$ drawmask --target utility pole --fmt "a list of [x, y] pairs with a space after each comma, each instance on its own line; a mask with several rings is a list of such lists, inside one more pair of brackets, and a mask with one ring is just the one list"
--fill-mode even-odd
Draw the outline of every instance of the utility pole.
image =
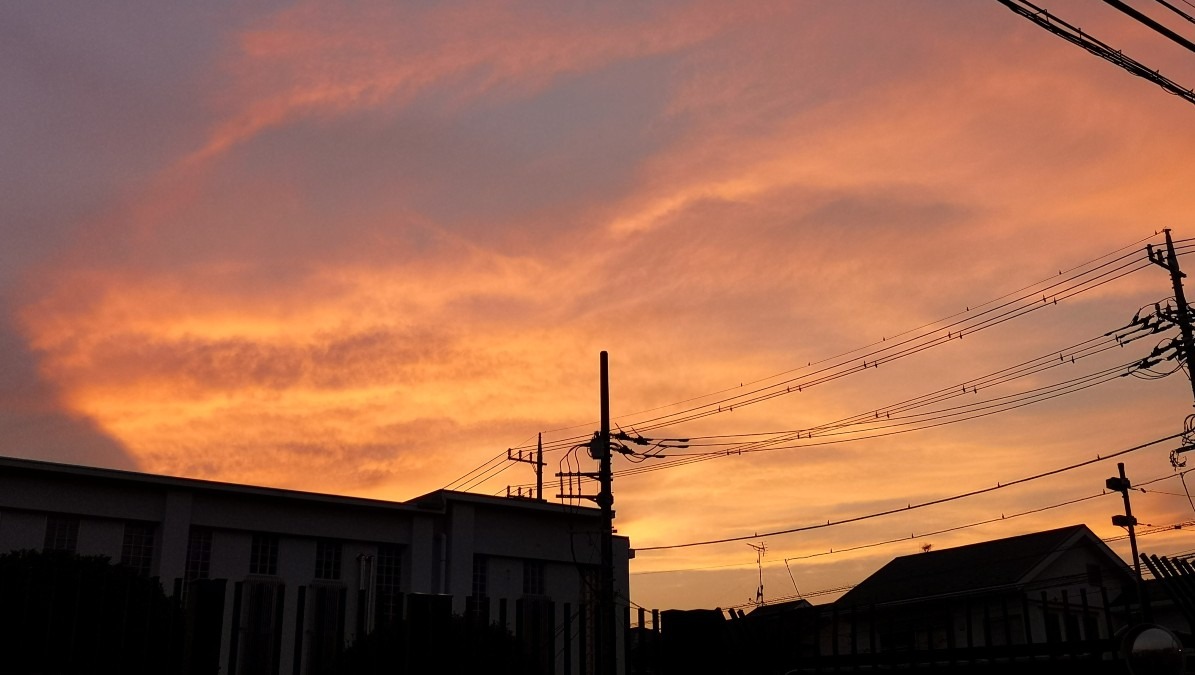
[[599, 633], [600, 639], [598, 673], [602, 675], [615, 675], [617, 671], [617, 636], [614, 579], [613, 544], [613, 511], [609, 394], [609, 378], [608, 355], [606, 351], [601, 351], [599, 362], [601, 424], [596, 447], [599, 461], [599, 491], [596, 501], [601, 510], [602, 527], [600, 549], [601, 556], [599, 614]]
[[[527, 497], [523, 497], [522, 488], [518, 488], [517, 496], [521, 498], [530, 498], [543, 502], [543, 469], [545, 465], [543, 458], [542, 433], [540, 433], [536, 452], [534, 456], [529, 452], [525, 454], [521, 449], [517, 454], [509, 447], [507, 457], [508, 461], [531, 464], [535, 466], [536, 476], [536, 490], [533, 497], [529, 493]], [[511, 496], [509, 485], [507, 491], [507, 497]]]
[[[1152, 244], [1146, 246], [1149, 260], [1153, 263], [1167, 270], [1170, 274], [1177, 307], [1174, 321], [1180, 326], [1182, 345], [1180, 363], [1186, 361], [1189, 373], [1192, 367], [1190, 359], [1195, 352], [1195, 332], [1192, 328], [1191, 314], [1185, 296], [1182, 279], [1186, 276], [1180, 269], [1172, 238], [1171, 229], [1165, 228], [1164, 232], [1166, 243], [1165, 255], [1160, 251], [1155, 251]], [[1190, 377], [1193, 401], [1195, 401], [1195, 377]]]
[[[1192, 328], [1191, 312], [1186, 299], [1182, 280], [1186, 275], [1180, 269], [1170, 229], [1165, 227], [1165, 253], [1155, 250], [1150, 243], [1146, 248], [1148, 259], [1153, 263], [1167, 270], [1170, 275], [1177, 307], [1172, 314], [1159, 311], [1159, 319], [1166, 319], [1178, 325], [1180, 329], [1180, 344], [1177, 350], [1179, 365], [1186, 363], [1193, 398], [1195, 402], [1195, 371], [1193, 371], [1192, 358], [1195, 354], [1195, 332]], [[1195, 415], [1188, 415], [1184, 424], [1183, 447], [1171, 452], [1171, 462], [1176, 470], [1185, 464], [1185, 460], [1178, 457], [1191, 449], [1191, 436], [1195, 422]]]
[[1138, 551], [1135, 533], [1136, 519], [1132, 514], [1129, 493], [1131, 484], [1125, 473], [1124, 463], [1120, 462], [1118, 466], [1119, 476], [1106, 479], [1106, 487], [1110, 490], [1121, 492], [1123, 498], [1125, 512], [1123, 516], [1117, 515], [1112, 517], [1112, 523], [1116, 526], [1126, 527], [1128, 531], [1134, 566], [1138, 598], [1145, 621], [1151, 621], [1151, 610], [1148, 599], [1144, 591], [1140, 557]]
[[[594, 660], [597, 675], [614, 675], [618, 672], [617, 651], [618, 636], [613, 543], [613, 518], [612, 469], [611, 462], [613, 449], [610, 429], [608, 353], [602, 350], [599, 362], [600, 428], [586, 444], [573, 448], [587, 447], [591, 458], [600, 462], [598, 471], [557, 472], [556, 476], [560, 479], [560, 499], [575, 500], [590, 499], [600, 508], [600, 559], [597, 583], [597, 613], [594, 634], [596, 641]], [[597, 494], [584, 494], [582, 480], [598, 480]], [[567, 491], [564, 482], [565, 478], [569, 479]]]

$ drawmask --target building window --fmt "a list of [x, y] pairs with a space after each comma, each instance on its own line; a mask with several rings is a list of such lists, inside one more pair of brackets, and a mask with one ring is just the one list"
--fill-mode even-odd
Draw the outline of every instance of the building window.
[[376, 625], [384, 625], [398, 621], [402, 618], [402, 597], [400, 591], [401, 568], [400, 547], [394, 544], [379, 544], [377, 553], [375, 573], [376, 593]]
[[249, 574], [272, 575], [277, 575], [278, 547], [278, 536], [269, 534], [258, 533], [253, 535], [252, 539]]
[[189, 532], [188, 544], [184, 572], [186, 580], [209, 579], [213, 532], [209, 529], [192, 527]]
[[151, 570], [154, 548], [154, 523], [129, 522], [125, 524], [120, 563], [142, 576], [148, 576]]
[[526, 560], [523, 565], [523, 595], [545, 595], [544, 580], [544, 561]]
[[73, 553], [77, 551], [77, 545], [79, 522], [78, 517], [68, 516], [49, 515], [47, 521], [43, 550], [48, 551], [59, 551]]
[[318, 540], [316, 546], [315, 578], [325, 580], [340, 580], [341, 566], [341, 555], [342, 547], [340, 542], [331, 540]]
[[474, 597], [483, 597], [488, 595], [488, 559], [483, 555], [474, 554], [473, 559], [471, 595]]

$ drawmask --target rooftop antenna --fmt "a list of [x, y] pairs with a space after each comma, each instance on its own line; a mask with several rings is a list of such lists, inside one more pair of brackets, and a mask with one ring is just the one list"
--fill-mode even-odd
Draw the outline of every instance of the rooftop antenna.
[[748, 543], [746, 544], [755, 551], [757, 555], [757, 566], [759, 574], [759, 583], [756, 594], [754, 604], [759, 605], [764, 605], [764, 587], [762, 573], [762, 558], [766, 552], [766, 542], [759, 545]]
[[[785, 557], [784, 561], [787, 570], [794, 587], [794, 590], [798, 598], [802, 597], [796, 582], [793, 574], [789, 565], [789, 559]], [[762, 574], [761, 576], [761, 583], [762, 581]]]

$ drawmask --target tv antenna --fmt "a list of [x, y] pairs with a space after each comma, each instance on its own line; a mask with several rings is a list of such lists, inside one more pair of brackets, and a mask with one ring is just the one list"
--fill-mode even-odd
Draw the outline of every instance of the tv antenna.
[[759, 575], [759, 582], [754, 603], [756, 606], [764, 604], [764, 588], [762, 572], [762, 558], [767, 552], [766, 542], [758, 545], [749, 543], [746, 544], [755, 551], [757, 555], [757, 567]]

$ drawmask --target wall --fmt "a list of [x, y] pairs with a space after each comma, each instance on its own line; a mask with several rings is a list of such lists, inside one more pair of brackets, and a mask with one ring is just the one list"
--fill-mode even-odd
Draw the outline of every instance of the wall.
[[[515, 629], [518, 602], [554, 602], [550, 623], [559, 632], [567, 622], [576, 633], [578, 613], [589, 595], [580, 571], [597, 563], [596, 511], [530, 501], [445, 493], [417, 506], [165, 478], [0, 458], [0, 551], [43, 546], [47, 513], [80, 515], [78, 552], [120, 558], [125, 521], [157, 522], [153, 575], [160, 577], [168, 593], [184, 575], [189, 531], [195, 525], [213, 530], [210, 578], [226, 580], [219, 662], [223, 673], [238, 665], [233, 652], [236, 584], [254, 579], [248, 574], [252, 536], [257, 531], [279, 536], [278, 573], [271, 580], [283, 585], [282, 642], [276, 661], [277, 673], [307, 672], [309, 645], [299, 645], [298, 654], [305, 666], [295, 671], [296, 640], [309, 639], [315, 586], [344, 587], [344, 639], [349, 642], [367, 629], [357, 621], [362, 613], [357, 590], [370, 587], [373, 578], [361, 580], [359, 556], [376, 557], [379, 543], [398, 544], [402, 553], [401, 590], [408, 593], [450, 593], [453, 613], [463, 614], [472, 583], [474, 555], [481, 554], [487, 562], [491, 620], [497, 621], [499, 601], [506, 600], [508, 628]], [[323, 538], [341, 541], [341, 579], [337, 582], [315, 581], [316, 541]], [[523, 590], [523, 569], [528, 560], [544, 565], [544, 594], [528, 597]], [[628, 597], [627, 539], [616, 538], [617, 581], [620, 598]], [[579, 673], [578, 635], [573, 636], [569, 671]], [[555, 651], [556, 672], [565, 672], [563, 651]], [[302, 627], [299, 622], [299, 588], [305, 588]], [[249, 619], [241, 611], [238, 621], [244, 627]]]

